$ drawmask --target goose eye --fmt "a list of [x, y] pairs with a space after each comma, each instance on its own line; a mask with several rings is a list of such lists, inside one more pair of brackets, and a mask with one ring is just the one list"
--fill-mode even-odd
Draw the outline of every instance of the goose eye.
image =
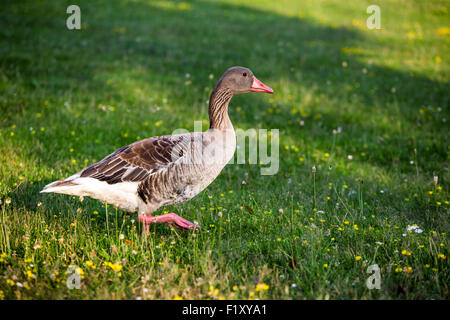
[[247, 73], [245, 72], [242, 74], [245, 78], [247, 75]]

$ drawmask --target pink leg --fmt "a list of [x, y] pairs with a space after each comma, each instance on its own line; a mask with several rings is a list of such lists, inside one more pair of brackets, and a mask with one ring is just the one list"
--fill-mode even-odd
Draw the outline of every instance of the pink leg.
[[149, 225], [152, 223], [166, 223], [168, 224], [184, 230], [194, 230], [200, 227], [194, 224], [187, 220], [181, 217], [174, 213], [169, 213], [157, 216], [151, 216], [150, 214], [144, 215], [139, 215], [139, 221], [143, 223], [145, 227], [145, 232], [148, 233], [149, 231]]

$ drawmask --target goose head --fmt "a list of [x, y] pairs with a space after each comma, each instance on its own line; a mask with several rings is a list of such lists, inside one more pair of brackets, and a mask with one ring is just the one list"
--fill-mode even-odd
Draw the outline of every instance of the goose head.
[[219, 80], [216, 86], [216, 89], [226, 89], [230, 90], [232, 94], [239, 94], [253, 92], [273, 93], [273, 89], [267, 86], [255, 77], [253, 73], [250, 69], [244, 67], [236, 66], [228, 69], [222, 76]]

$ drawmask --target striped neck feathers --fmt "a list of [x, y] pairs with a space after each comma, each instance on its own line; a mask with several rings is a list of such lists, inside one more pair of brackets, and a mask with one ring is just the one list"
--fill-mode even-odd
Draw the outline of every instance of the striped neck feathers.
[[228, 113], [228, 106], [233, 94], [230, 89], [226, 88], [220, 88], [220, 86], [217, 86], [212, 93], [210, 97], [209, 104], [210, 129], [216, 129], [223, 130], [227, 129], [232, 128], [232, 124], [229, 118]]

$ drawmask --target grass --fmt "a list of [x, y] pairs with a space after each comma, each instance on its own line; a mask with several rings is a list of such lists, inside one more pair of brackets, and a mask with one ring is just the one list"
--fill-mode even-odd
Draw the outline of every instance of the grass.
[[[0, 193], [1, 205], [0, 251], [0, 298], [9, 299], [220, 299], [449, 299], [448, 233], [449, 229], [448, 165], [450, 146], [448, 142], [450, 47], [448, 1], [380, 1], [382, 30], [369, 30], [365, 27], [366, 9], [372, 1], [234, 1], [78, 1], [81, 11], [82, 31], [68, 31], [65, 26], [67, 1], [3, 1], [0, 13]], [[258, 78], [275, 89], [275, 95], [250, 94], [236, 97], [231, 101], [230, 116], [236, 128], [280, 128], [280, 170], [275, 176], [261, 176], [259, 164], [228, 165], [214, 182], [196, 198], [179, 206], [160, 209], [159, 213], [174, 211], [204, 226], [199, 232], [181, 232], [162, 225], [153, 225], [149, 236], [143, 236], [136, 215], [120, 211], [94, 200], [38, 193], [47, 182], [66, 177], [136, 139], [171, 133], [175, 128], [193, 129], [194, 120], [202, 120], [207, 129], [207, 99], [217, 79], [231, 65], [249, 66]], [[381, 290], [366, 288], [367, 266], [377, 263], [381, 271]], [[68, 266], [76, 265], [82, 277], [80, 289], [68, 290], [66, 283]], [[423, 233], [405, 230], [416, 223]]]

